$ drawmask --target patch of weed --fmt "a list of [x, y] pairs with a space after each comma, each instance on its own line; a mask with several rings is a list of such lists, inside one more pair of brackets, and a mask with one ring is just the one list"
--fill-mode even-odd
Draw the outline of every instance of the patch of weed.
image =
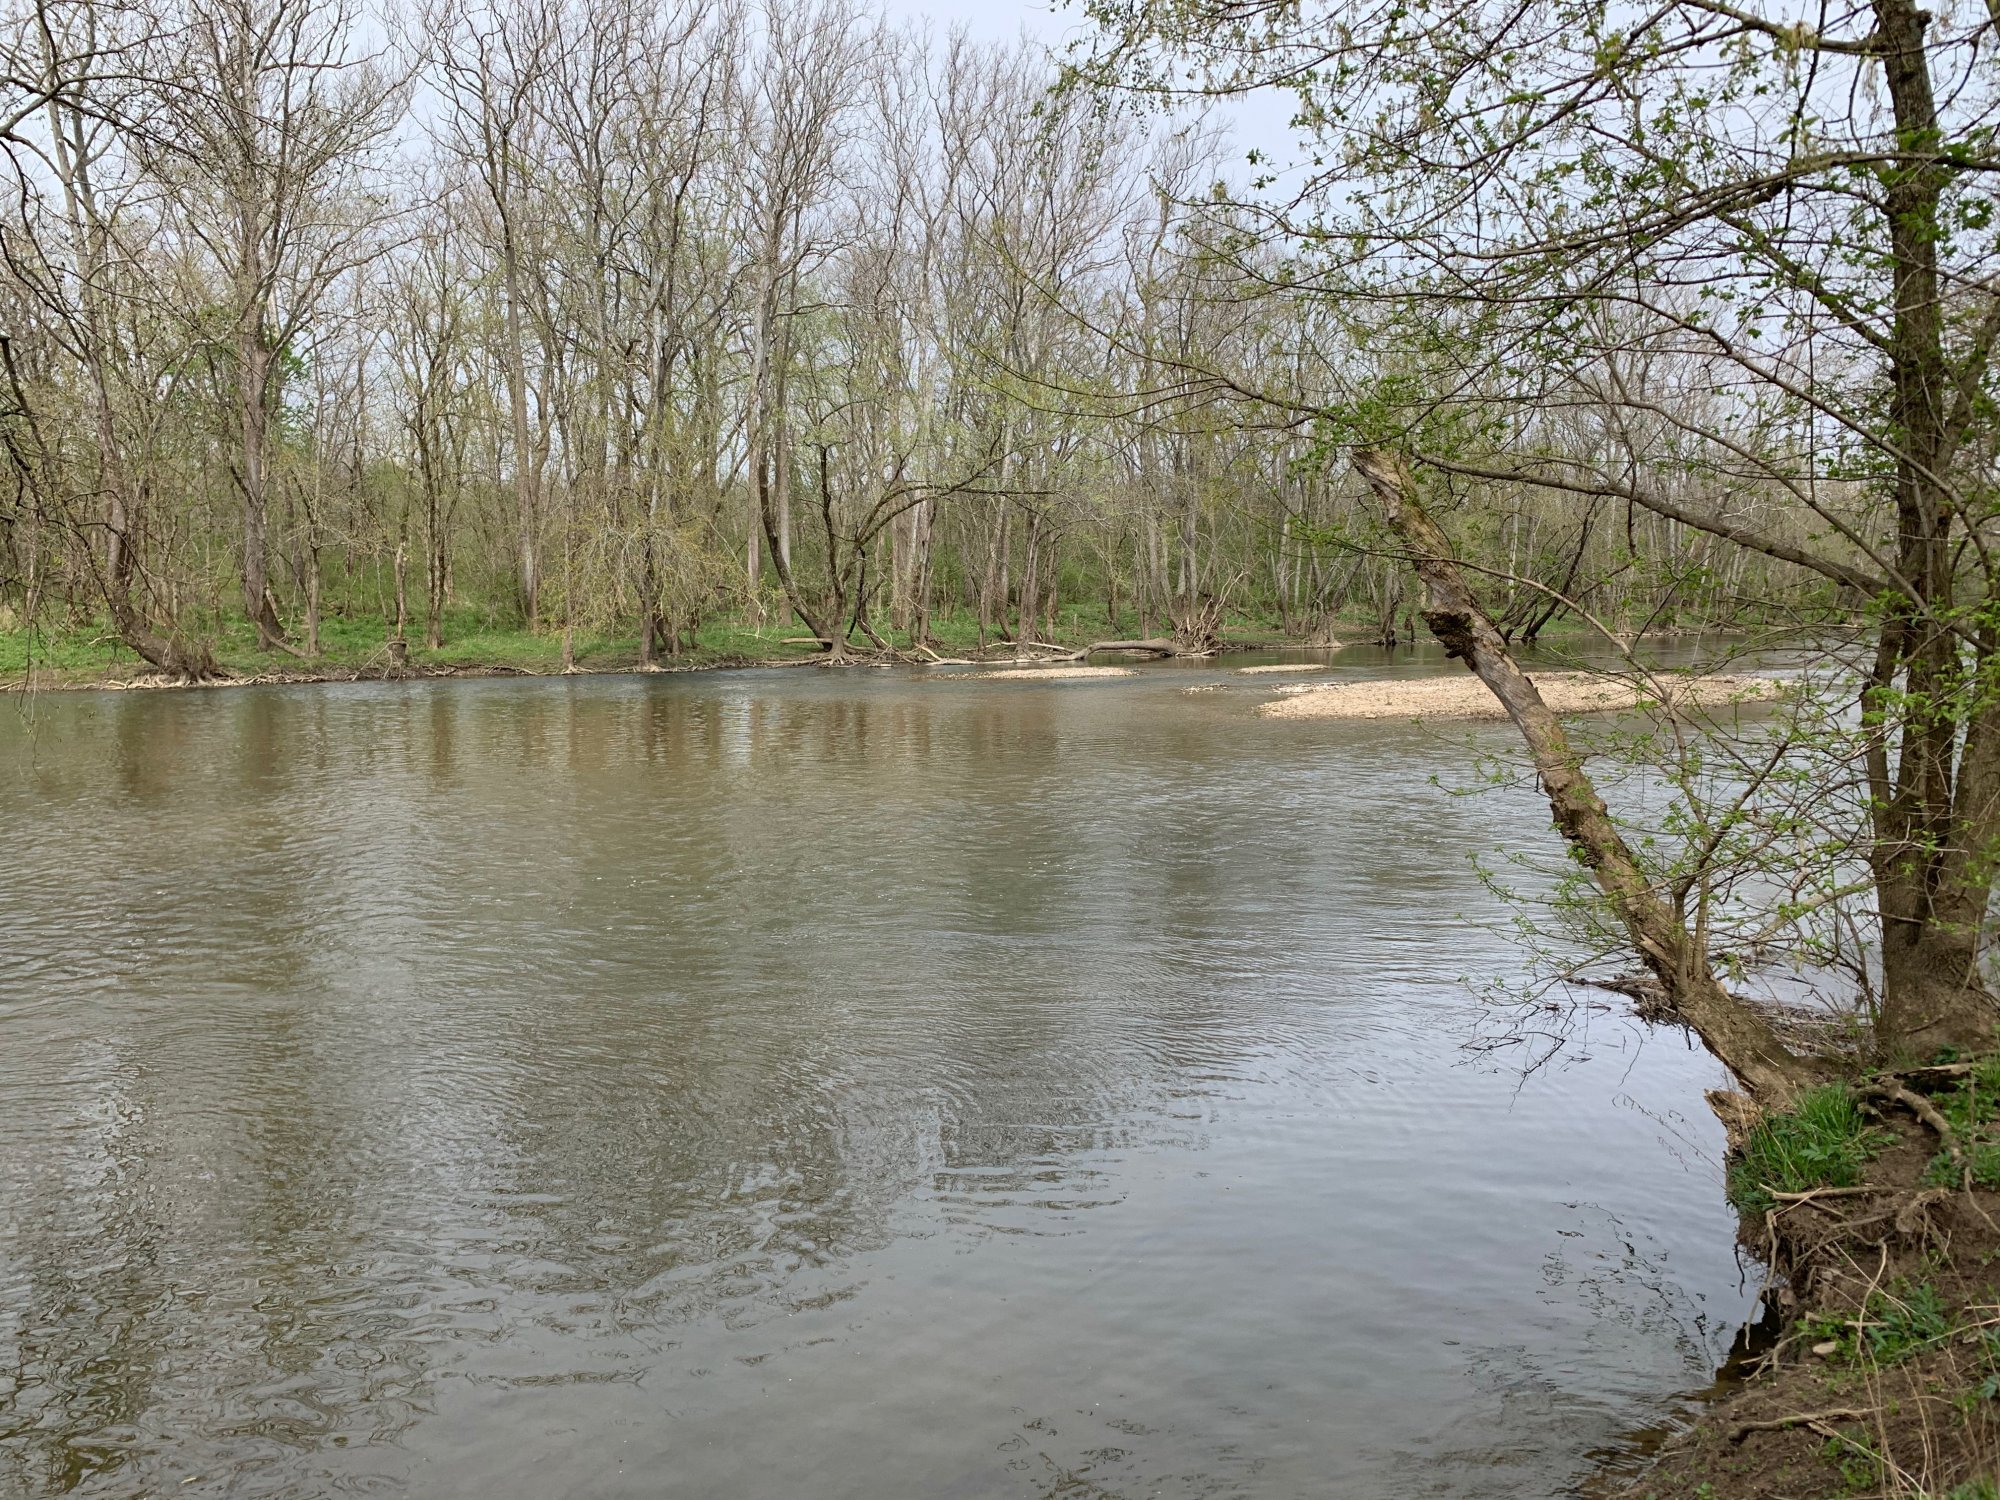
[[1868, 1354], [1880, 1365], [1893, 1365], [1947, 1339], [1953, 1331], [1952, 1309], [1931, 1282], [1900, 1283], [1896, 1288], [1871, 1294], [1864, 1318]]
[[1973, 1384], [1956, 1393], [1952, 1398], [1953, 1404], [1963, 1413], [1968, 1415], [1981, 1404], [2000, 1399], [2000, 1328], [1985, 1328], [1978, 1331], [1972, 1341], [1976, 1348], [1975, 1366], [1981, 1377]]
[[[1957, 1135], [1975, 1183], [1987, 1187], [2000, 1187], [2000, 1056], [1990, 1056], [1980, 1061], [1950, 1093], [1937, 1096], [1936, 1104]], [[1957, 1186], [1957, 1173], [1948, 1154], [1941, 1149], [1926, 1167], [1926, 1181], [1934, 1185]]]
[[1740, 1154], [1728, 1172], [1727, 1192], [1731, 1201], [1741, 1212], [1759, 1214], [1774, 1206], [1773, 1192], [1804, 1192], [1813, 1188], [1855, 1186], [1863, 1168], [1888, 1138], [1872, 1128], [1845, 1087], [1830, 1084], [1803, 1093], [1794, 1111], [1768, 1116], [1749, 1133]]
[[1841, 1436], [1828, 1438], [1822, 1448], [1822, 1457], [1837, 1469], [1841, 1483], [1840, 1493], [1844, 1495], [1859, 1495], [1878, 1490], [1883, 1467], [1874, 1449], [1866, 1442], [1849, 1432], [1843, 1432]]
[[1801, 1323], [1804, 1339], [1811, 1344], [1835, 1343], [1838, 1347], [1829, 1354], [1836, 1362], [1882, 1366], [1897, 1364], [1948, 1339], [1955, 1329], [1951, 1307], [1930, 1281], [1905, 1281], [1871, 1294], [1860, 1319], [1828, 1313], [1810, 1316]]

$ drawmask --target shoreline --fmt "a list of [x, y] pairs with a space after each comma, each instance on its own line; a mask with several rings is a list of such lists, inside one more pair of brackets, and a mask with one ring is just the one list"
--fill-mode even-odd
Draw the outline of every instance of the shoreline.
[[[726, 671], [952, 669], [942, 674], [981, 680], [1125, 679], [1139, 674], [1130, 655], [1106, 652], [1102, 664], [1081, 663], [1069, 655], [861, 656], [719, 654], [711, 658], [640, 665], [635, 662], [544, 670], [503, 662], [322, 665], [184, 680], [151, 670], [84, 676], [61, 668], [0, 678], [0, 697], [31, 697], [41, 693], [206, 691], [246, 688], [518, 678], [543, 680], [583, 677], [652, 677]], [[1228, 643], [1204, 657], [1181, 658], [1214, 662], [1217, 680], [1183, 689], [1194, 693], [1232, 684], [1248, 692], [1263, 688], [1273, 693], [1252, 710], [1259, 718], [1372, 721], [1504, 719], [1505, 710], [1473, 673], [1442, 671], [1406, 676], [1327, 679], [1337, 667], [1324, 659], [1228, 667], [1226, 657], [1285, 650], [1323, 659], [1342, 649], [1260, 640]], [[1559, 714], [1618, 712], [1652, 705], [1656, 700], [1619, 675], [1558, 668], [1533, 674], [1549, 706]], [[1674, 710], [1766, 703], [1784, 692], [1782, 679], [1738, 673], [1695, 673], [1670, 668], [1662, 672], [1663, 697]]]
[[201, 679], [182, 679], [155, 672], [136, 673], [127, 678], [76, 678], [63, 673], [58, 680], [24, 680], [16, 676], [0, 682], [0, 694], [27, 695], [48, 692], [204, 691], [256, 687], [513, 678], [548, 679], [615, 676], [648, 676], [758, 668], [786, 668], [821, 665], [813, 658], [728, 658], [677, 665], [582, 667], [547, 672], [505, 664], [407, 665], [400, 667], [336, 667], [299, 669]]
[[2000, 1124], [1991, 1096], [2000, 1059], [1988, 1058], [1862, 1078], [1851, 1091], [1865, 1122], [1864, 1167], [1853, 1182], [1824, 1181], [1790, 1191], [1750, 1183], [1742, 1136], [1732, 1127], [1731, 1193], [1739, 1211], [1738, 1243], [1747, 1265], [1764, 1273], [1760, 1318], [1746, 1325], [1710, 1387], [1681, 1393], [1657, 1425], [1632, 1433], [1642, 1457], [1609, 1460], [1580, 1492], [1597, 1500], [1792, 1500], [1800, 1496], [1865, 1495], [1907, 1500], [1996, 1500], [2000, 1495], [2000, 1320], [1992, 1268], [2000, 1258], [2000, 1192], [1990, 1151]]
[[[464, 679], [659, 676], [707, 672], [811, 667], [849, 669], [927, 668], [998, 669], [987, 675], [1067, 669], [1079, 676], [1076, 659], [1066, 654], [979, 654], [975, 651], [961, 656], [928, 658], [912, 653], [848, 655], [835, 661], [824, 654], [755, 655], [725, 652], [703, 658], [664, 661], [645, 667], [634, 661], [544, 670], [505, 662], [316, 664], [290, 667], [274, 663], [268, 671], [235, 672], [209, 679], [180, 679], [134, 663], [123, 675], [113, 676], [109, 667], [84, 676], [82, 669], [44, 668], [0, 677], [0, 696], [58, 692], [184, 691], [252, 687]], [[1227, 641], [1207, 660], [1253, 652], [1288, 651], [1323, 657], [1344, 648], [1278, 640]], [[1132, 670], [1128, 664], [1086, 669], [1089, 676], [1109, 676]], [[1130, 663], [1130, 653], [1104, 652], [1107, 663]]]

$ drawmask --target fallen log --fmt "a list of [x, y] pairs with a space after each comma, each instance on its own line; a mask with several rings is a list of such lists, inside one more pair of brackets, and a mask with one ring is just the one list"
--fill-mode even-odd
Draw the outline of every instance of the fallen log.
[[1187, 650], [1171, 638], [1147, 638], [1143, 639], [1101, 641], [1092, 643], [1076, 650], [1070, 650], [1040, 642], [1032, 642], [1028, 644], [1058, 653], [1053, 660], [1082, 661], [1094, 654], [1109, 652], [1147, 654], [1158, 657], [1169, 657], [1185, 655], [1205, 655], [1209, 653]]

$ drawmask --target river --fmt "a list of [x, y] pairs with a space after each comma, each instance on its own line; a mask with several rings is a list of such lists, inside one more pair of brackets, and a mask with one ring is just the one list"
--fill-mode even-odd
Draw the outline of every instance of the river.
[[1472, 1052], [1482, 981], [1523, 969], [1471, 859], [1552, 845], [1531, 788], [1464, 796], [1467, 740], [1507, 753], [1506, 728], [1257, 719], [1270, 682], [1169, 666], [1114, 680], [1030, 684], [898, 671], [792, 671], [54, 695], [0, 706], [0, 1495], [518, 1500], [792, 1496], [862, 1500], [1556, 1496], [1710, 1373], [1755, 1295], [1733, 1258], [1704, 1055], [1603, 1011], [1562, 1060], [1523, 1079], [1512, 1050]]

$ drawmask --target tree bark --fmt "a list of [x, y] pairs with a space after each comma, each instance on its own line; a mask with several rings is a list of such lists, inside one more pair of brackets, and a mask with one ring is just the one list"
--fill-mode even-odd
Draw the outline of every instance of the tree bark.
[[531, 633], [540, 631], [540, 514], [539, 471], [529, 419], [524, 334], [521, 309], [522, 288], [509, 208], [502, 208], [502, 222], [506, 371], [510, 420], [514, 447], [516, 516], [517, 582], [524, 622]]
[[1018, 624], [1014, 637], [1015, 641], [1024, 643], [1035, 638], [1038, 633], [1036, 619], [1039, 595], [1039, 560], [1041, 517], [1039, 511], [1030, 511], [1026, 532], [1019, 603]]

